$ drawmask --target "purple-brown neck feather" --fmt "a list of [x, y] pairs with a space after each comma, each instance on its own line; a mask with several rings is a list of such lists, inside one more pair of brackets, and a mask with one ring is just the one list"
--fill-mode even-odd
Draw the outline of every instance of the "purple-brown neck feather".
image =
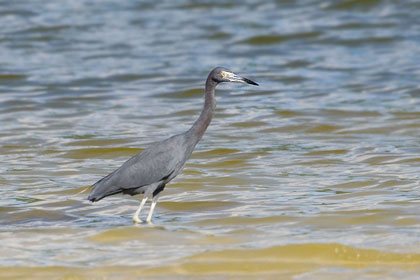
[[215, 89], [217, 82], [212, 79], [210, 74], [206, 81], [205, 90], [205, 100], [203, 109], [199, 117], [193, 125], [189, 131], [194, 140], [195, 144], [201, 139], [212, 119], [212, 116], [216, 106], [215, 95]]

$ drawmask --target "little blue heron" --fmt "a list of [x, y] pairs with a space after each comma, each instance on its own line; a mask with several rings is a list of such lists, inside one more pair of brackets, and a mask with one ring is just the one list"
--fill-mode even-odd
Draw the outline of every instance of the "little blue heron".
[[152, 145], [142, 151], [128, 160], [120, 167], [94, 184], [93, 189], [88, 198], [92, 202], [98, 201], [105, 197], [119, 193], [132, 195], [141, 194], [145, 194], [139, 206], [133, 217], [134, 223], [140, 223], [139, 215], [147, 200], [151, 197], [152, 201], [149, 213], [147, 218], [147, 222], [151, 222], [152, 215], [158, 199], [160, 192], [164, 190], [166, 184], [176, 177], [184, 167], [194, 148], [201, 138], [209, 125], [216, 105], [215, 98], [215, 89], [218, 84], [224, 82], [237, 82], [246, 83], [259, 86], [258, 84], [246, 78], [237, 75], [226, 69], [221, 67], [217, 67], [210, 72], [206, 81], [205, 88], [205, 100], [203, 109], [199, 117], [189, 130]]

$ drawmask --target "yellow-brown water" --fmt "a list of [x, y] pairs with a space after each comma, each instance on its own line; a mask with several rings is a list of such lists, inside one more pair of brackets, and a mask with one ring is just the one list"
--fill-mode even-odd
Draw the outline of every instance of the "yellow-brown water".
[[[309, 1], [230, 1], [222, 2], [190, 1], [160, 3], [128, 1], [62, 1], [48, 4], [44, 1], [0, 1], [0, 123], [0, 279], [403, 279], [418, 279], [420, 275], [420, 145], [419, 58], [418, 1]], [[209, 70], [220, 64], [261, 83], [259, 88], [237, 85], [219, 85], [217, 93], [217, 110], [212, 123], [181, 175], [165, 188], [155, 211], [153, 224], [133, 225], [131, 218], [138, 205], [138, 198], [116, 195], [94, 204], [88, 203], [85, 188], [116, 168], [127, 159], [151, 143], [188, 129], [200, 112], [203, 100], [203, 84]]]

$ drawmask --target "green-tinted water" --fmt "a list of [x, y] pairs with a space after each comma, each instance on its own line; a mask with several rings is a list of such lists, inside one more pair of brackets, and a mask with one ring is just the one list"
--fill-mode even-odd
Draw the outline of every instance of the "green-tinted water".
[[[164, 2], [108, 1], [0, 1], [0, 188], [0, 276], [6, 279], [144, 279], [279, 279], [417, 279], [420, 274], [420, 191], [419, 176], [420, 158], [419, 19], [419, 1], [302, 0], [298, 1], [168, 1]], [[132, 225], [131, 217], [138, 204], [138, 198], [115, 196], [94, 204], [88, 202], [82, 190], [116, 168], [129, 157], [153, 142], [187, 130], [197, 117], [202, 106], [204, 79], [214, 66], [223, 66], [260, 82], [260, 88], [235, 85], [219, 85], [217, 95], [218, 107], [212, 123], [181, 175], [165, 188], [155, 212], [153, 225]]]

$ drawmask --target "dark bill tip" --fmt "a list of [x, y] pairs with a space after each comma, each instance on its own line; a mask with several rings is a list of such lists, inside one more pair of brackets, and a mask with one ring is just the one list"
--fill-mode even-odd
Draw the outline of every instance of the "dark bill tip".
[[245, 78], [243, 78], [243, 82], [244, 81], [249, 84], [257, 86], [259, 86], [259, 84], [249, 79]]

